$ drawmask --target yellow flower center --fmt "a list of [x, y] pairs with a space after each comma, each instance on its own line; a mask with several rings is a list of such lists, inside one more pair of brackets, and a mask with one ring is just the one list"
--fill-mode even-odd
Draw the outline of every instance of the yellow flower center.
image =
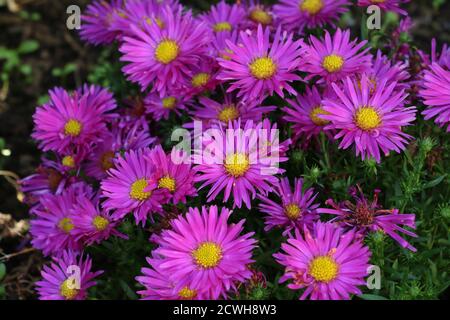
[[222, 258], [222, 250], [220, 246], [212, 242], [204, 242], [196, 249], [192, 253], [194, 259], [197, 265], [203, 268], [211, 268], [217, 266]]
[[228, 105], [230, 106], [226, 106], [219, 112], [218, 117], [218, 119], [223, 122], [227, 123], [230, 121], [237, 119], [239, 116], [239, 110], [233, 105]]
[[74, 137], [78, 136], [81, 132], [82, 128], [82, 124], [77, 120], [73, 119], [71, 119], [67, 121], [64, 127], [64, 131], [65, 135], [66, 135]]
[[75, 283], [74, 279], [68, 278], [70, 279], [66, 279], [60, 286], [60, 293], [65, 299], [69, 300], [73, 299], [78, 295], [79, 291], [79, 289], [75, 288]]
[[258, 58], [253, 61], [249, 66], [251, 74], [256, 78], [260, 80], [270, 79], [275, 73], [277, 68], [276, 65], [270, 57], [261, 57], [263, 58]]
[[324, 110], [319, 106], [317, 106], [312, 109], [310, 113], [310, 118], [315, 125], [319, 126], [323, 126], [329, 123], [329, 121], [320, 118], [319, 115], [325, 115], [330, 114]]
[[321, 11], [324, 6], [324, 4], [322, 0], [304, 0], [300, 5], [300, 9], [307, 12], [311, 15], [314, 15]]
[[185, 300], [190, 300], [194, 299], [197, 295], [197, 291], [195, 290], [189, 289], [187, 286], [183, 288], [178, 292], [179, 297], [180, 297]]
[[329, 282], [335, 279], [338, 273], [338, 264], [334, 260], [334, 259], [328, 256], [321, 256], [314, 258], [311, 262], [309, 266], [309, 273], [316, 281], [325, 282]]
[[301, 210], [299, 206], [296, 204], [289, 204], [285, 206], [284, 210], [287, 217], [292, 220], [295, 220], [299, 218], [301, 214]]
[[[164, 25], [163, 21], [159, 18], [155, 18], [156, 23], [160, 29], [163, 29], [165, 25]], [[152, 25], [152, 19], [148, 17], [146, 17], [145, 20], [148, 25]]]
[[224, 59], [229, 61], [230, 59], [231, 61], [231, 56], [230, 56], [233, 52], [233, 51], [229, 49], [225, 49], [224, 52], [220, 53], [220, 57]]
[[99, 215], [98, 215], [93, 219], [92, 224], [93, 224], [97, 231], [101, 231], [105, 230], [108, 226], [109, 225], [109, 221], [105, 218]]
[[371, 0], [372, 3], [383, 3], [386, 1], [384, 0]]
[[171, 40], [164, 40], [160, 42], [156, 48], [155, 53], [155, 59], [159, 62], [164, 64], [168, 64], [177, 58], [177, 57], [179, 53], [179, 47], [177, 43], [175, 41]]
[[194, 75], [191, 81], [193, 87], [198, 88], [206, 85], [208, 82], [210, 78], [210, 75], [207, 73], [199, 73], [195, 75]]
[[65, 156], [62, 160], [62, 164], [67, 167], [73, 168], [75, 165], [75, 161], [73, 157], [69, 155]]
[[232, 30], [232, 27], [230, 23], [226, 22], [219, 22], [214, 25], [213, 29], [215, 32], [230, 31]]
[[328, 72], [333, 73], [341, 70], [344, 64], [344, 58], [338, 55], [332, 54], [327, 56], [326, 56], [323, 61], [322, 65]]
[[272, 23], [272, 19], [271, 15], [264, 11], [265, 10], [259, 9], [258, 8], [251, 11], [250, 15], [250, 19], [255, 22], [259, 23], [263, 25], [268, 25]]
[[100, 163], [103, 170], [106, 171], [114, 167], [114, 163], [113, 162], [114, 156], [115, 156], [113, 151], [106, 151], [101, 157]]
[[163, 108], [169, 109], [173, 109], [175, 106], [177, 101], [175, 97], [165, 97], [167, 98], [163, 98], [162, 101]]
[[225, 168], [228, 173], [229, 174], [237, 178], [243, 176], [248, 170], [250, 166], [249, 164], [249, 160], [247, 155], [243, 153], [233, 153], [235, 154], [230, 154], [226, 156], [225, 163]]
[[356, 125], [361, 129], [364, 130], [371, 130], [376, 128], [380, 125], [381, 121], [381, 119], [377, 112], [373, 107], [368, 106], [360, 108], [356, 113], [355, 118]]
[[63, 218], [58, 222], [58, 227], [66, 233], [68, 234], [74, 227], [74, 225], [71, 219], [67, 217]]
[[168, 175], [166, 175], [159, 180], [158, 185], [159, 188], [165, 188], [169, 190], [170, 192], [174, 192], [176, 188], [176, 181]]
[[142, 201], [147, 199], [151, 196], [151, 192], [145, 192], [144, 190], [148, 185], [147, 179], [143, 178], [142, 179], [136, 180], [131, 186], [130, 194], [129, 194], [131, 198], [135, 200]]

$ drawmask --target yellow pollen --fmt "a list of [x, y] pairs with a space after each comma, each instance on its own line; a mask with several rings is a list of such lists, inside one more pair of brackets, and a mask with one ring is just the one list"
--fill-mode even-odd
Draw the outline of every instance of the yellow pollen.
[[323, 1], [321, 0], [305, 0], [301, 3], [300, 8], [303, 12], [304, 11], [308, 12], [310, 15], [314, 15], [321, 11], [324, 6]]
[[62, 160], [62, 164], [67, 167], [73, 168], [75, 165], [75, 161], [73, 157], [69, 155], [65, 156]]
[[335, 279], [338, 273], [338, 264], [334, 260], [334, 259], [328, 256], [320, 256], [313, 259], [309, 266], [309, 273], [316, 281], [323, 282], [327, 283]]
[[323, 126], [329, 123], [329, 121], [327, 120], [325, 120], [319, 117], [319, 115], [325, 115], [329, 114], [328, 112], [324, 110], [319, 106], [317, 106], [312, 109], [310, 113], [310, 118], [315, 125], [319, 126]]
[[206, 85], [208, 82], [210, 78], [210, 75], [207, 73], [198, 73], [192, 77], [191, 84], [192, 82], [193, 87], [198, 88]]
[[70, 233], [70, 232], [74, 227], [74, 226], [71, 219], [67, 217], [63, 218], [58, 222], [58, 227], [66, 233]]
[[74, 119], [71, 119], [67, 121], [64, 127], [64, 134], [70, 136], [75, 137], [79, 135], [82, 129], [82, 125], [79, 121]]
[[226, 106], [219, 112], [218, 117], [218, 119], [223, 122], [227, 123], [230, 121], [237, 119], [239, 116], [239, 110], [233, 105], [228, 105], [230, 106]]
[[384, 0], [371, 0], [372, 3], [383, 3], [386, 1]]
[[155, 50], [155, 59], [159, 62], [164, 64], [168, 64], [177, 58], [177, 57], [179, 53], [179, 48], [178, 44], [174, 41], [170, 40], [162, 40], [158, 45]]
[[173, 109], [175, 107], [176, 103], [176, 98], [174, 97], [165, 97], [167, 98], [163, 98], [162, 101], [163, 108], [169, 109]]
[[[162, 29], [164, 28], [164, 24], [162, 20], [159, 18], [155, 18], [156, 24], [160, 27], [158, 28]], [[146, 17], [145, 20], [148, 25], [152, 25], [152, 19], [148, 17]]]
[[227, 172], [228, 173], [232, 176], [237, 177], [235, 178], [240, 177], [244, 175], [248, 170], [250, 166], [249, 164], [249, 160], [247, 155], [243, 153], [233, 153], [235, 154], [230, 154], [226, 156], [225, 163], [224, 165]]
[[328, 72], [333, 73], [341, 70], [344, 64], [344, 58], [338, 55], [332, 54], [325, 57], [322, 63], [322, 65]]
[[140, 201], [143, 201], [147, 199], [151, 196], [151, 192], [146, 192], [144, 191], [145, 189], [148, 185], [147, 179], [143, 178], [142, 179], [136, 180], [131, 186], [130, 194], [129, 194], [132, 199]]
[[196, 249], [192, 253], [194, 259], [197, 265], [204, 268], [211, 268], [217, 266], [222, 258], [222, 250], [220, 246], [212, 242], [204, 242]]
[[226, 22], [219, 22], [214, 25], [213, 29], [215, 32], [230, 31], [232, 30], [232, 27], [230, 23]]
[[272, 19], [271, 15], [264, 11], [265, 10], [259, 9], [258, 8], [251, 11], [250, 15], [250, 19], [255, 22], [259, 23], [263, 25], [268, 25], [272, 23]]
[[61, 284], [60, 289], [60, 295], [64, 297], [65, 299], [70, 300], [74, 299], [78, 294], [79, 293], [79, 289], [73, 287], [75, 287], [74, 279], [68, 278], [70, 279], [67, 279]]
[[285, 206], [284, 210], [287, 217], [292, 220], [295, 220], [299, 218], [301, 214], [301, 210], [299, 206], [296, 204], [289, 204]]
[[168, 175], [167, 175], [159, 179], [158, 186], [160, 188], [165, 188], [169, 190], [170, 192], [174, 192], [176, 189], [176, 183], [175, 179], [174, 179]]
[[101, 231], [105, 230], [108, 226], [109, 225], [109, 221], [105, 218], [99, 215], [98, 215], [93, 219], [92, 224], [93, 224], [97, 231]]
[[221, 53], [220, 56], [222, 58], [229, 61], [230, 59], [231, 61], [231, 57], [230, 54], [234, 53], [233, 52], [233, 51], [229, 49], [225, 49], [224, 52]]
[[183, 288], [178, 292], [179, 297], [180, 297], [185, 300], [190, 300], [194, 299], [197, 295], [197, 291], [195, 290], [189, 289], [187, 286]]
[[277, 67], [276, 65], [270, 57], [261, 57], [263, 58], [258, 58], [253, 61], [249, 66], [251, 74], [257, 79], [262, 80], [269, 79], [275, 74]]
[[114, 152], [112, 151], [107, 151], [101, 156], [100, 163], [103, 170], [106, 171], [114, 167], [113, 158], [114, 160]]
[[362, 107], [356, 112], [355, 119], [356, 124], [360, 129], [365, 130], [371, 130], [376, 128], [380, 125], [381, 121], [380, 117], [377, 112], [374, 108], [369, 106], [364, 106], [366, 107]]

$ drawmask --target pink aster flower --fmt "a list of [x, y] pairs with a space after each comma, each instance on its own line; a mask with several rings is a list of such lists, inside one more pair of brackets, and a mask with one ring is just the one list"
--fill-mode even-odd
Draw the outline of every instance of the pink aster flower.
[[281, 24], [286, 30], [291, 31], [298, 29], [299, 33], [303, 33], [305, 27], [310, 29], [319, 27], [323, 28], [326, 24], [330, 24], [333, 26], [341, 14], [348, 11], [348, 7], [351, 3], [347, 0], [281, 0], [273, 8], [274, 13], [279, 19]]
[[75, 232], [73, 220], [70, 216], [70, 211], [76, 203], [76, 195], [83, 194], [90, 198], [92, 190], [83, 183], [76, 183], [58, 195], [48, 194], [39, 197], [40, 205], [33, 210], [35, 217], [30, 223], [30, 232], [32, 236], [32, 246], [43, 251], [44, 255], [55, 255], [60, 254], [63, 250], [68, 249], [76, 251], [81, 250], [83, 244], [74, 237]]
[[74, 92], [71, 96], [67, 91], [60, 88], [56, 88], [49, 91], [50, 101], [42, 106], [38, 107], [34, 115], [33, 115], [35, 127], [32, 137], [38, 141], [40, 147], [44, 151], [52, 150], [58, 152], [70, 151], [70, 148], [77, 147], [86, 147], [93, 143], [107, 131], [106, 124], [107, 119], [105, 112], [109, 111], [116, 106], [110, 93], [105, 90], [92, 90], [100, 96], [94, 97], [91, 91]]
[[402, 15], [408, 15], [407, 11], [404, 10], [400, 8], [401, 4], [407, 3], [411, 0], [358, 0], [357, 6], [366, 7], [371, 5], [375, 5], [379, 7], [381, 9], [385, 11], [390, 11], [398, 13]]
[[194, 186], [194, 181], [195, 175], [190, 164], [184, 163], [183, 159], [177, 159], [176, 163], [172, 159], [172, 153], [166, 154], [160, 145], [157, 145], [145, 158], [156, 168], [152, 177], [157, 183], [159, 189], [165, 189], [170, 193], [170, 197], [173, 203], [176, 204], [180, 202], [186, 202], [186, 197], [193, 197], [197, 195], [196, 189]]
[[271, 200], [268, 196], [261, 196], [257, 197], [262, 201], [259, 206], [259, 210], [267, 215], [265, 218], [265, 230], [267, 231], [275, 227], [282, 227], [284, 230], [283, 235], [288, 234], [291, 230], [296, 228], [302, 230], [304, 226], [311, 228], [314, 222], [320, 218], [317, 212], [318, 204], [313, 204], [317, 195], [311, 187], [303, 192], [303, 179], [296, 178], [294, 182], [294, 188], [292, 191], [288, 178], [283, 178], [275, 189], [275, 193], [280, 199], [276, 201]]
[[182, 13], [179, 7], [173, 10], [166, 6], [163, 10], [166, 19], [165, 28], [161, 29], [154, 18], [152, 23], [143, 25], [143, 30], [133, 25], [129, 26], [133, 33], [132, 37], [125, 36], [120, 50], [123, 54], [121, 60], [130, 63], [122, 69], [130, 81], [139, 83], [144, 91], [149, 85], [153, 85], [153, 91], [159, 92], [163, 97], [170, 88], [185, 82], [191, 68], [197, 65], [206, 54], [208, 49], [207, 45], [211, 40], [204, 24], [194, 20], [190, 12]]
[[361, 238], [353, 231], [346, 232], [341, 228], [331, 223], [317, 222], [313, 230], [305, 228], [303, 237], [297, 230], [294, 237], [290, 238], [280, 246], [284, 252], [273, 254], [277, 261], [286, 268], [284, 275], [280, 278], [280, 282], [291, 281], [287, 287], [294, 290], [305, 289], [299, 299], [303, 300], [309, 297], [313, 300], [333, 300], [350, 299], [350, 295], [357, 295], [362, 294], [358, 286], [365, 285], [364, 277], [366, 276], [370, 254], [368, 247], [363, 244]]
[[251, 208], [251, 199], [255, 198], [257, 193], [265, 194], [272, 190], [272, 185], [277, 184], [277, 178], [273, 175], [284, 172], [279, 167], [280, 162], [287, 160], [280, 155], [280, 144], [277, 139], [271, 144], [267, 135], [272, 133], [266, 133], [266, 136], [262, 135], [263, 123], [254, 124], [253, 121], [248, 121], [241, 127], [241, 121], [235, 121], [229, 125], [228, 129], [222, 127], [211, 129], [211, 137], [205, 132], [204, 147], [201, 158], [195, 160], [198, 165], [193, 168], [200, 174], [196, 180], [204, 182], [200, 188], [211, 186], [206, 199], [209, 202], [216, 198], [223, 191], [223, 201], [227, 202], [232, 194], [233, 206], [241, 207], [243, 201], [247, 208]]
[[114, 168], [108, 169], [108, 177], [101, 182], [101, 188], [103, 195], [106, 199], [103, 204], [103, 208], [108, 211], [113, 210], [112, 218], [116, 220], [122, 218], [128, 213], [133, 212], [137, 224], [142, 223], [143, 226], [149, 216], [151, 218], [154, 212], [161, 212], [162, 208], [162, 204], [167, 202], [168, 192], [166, 189], [158, 188], [158, 182], [152, 178], [155, 172], [155, 168], [153, 164], [148, 161], [146, 157], [150, 154], [150, 149], [146, 148], [145, 149], [131, 150], [125, 153], [123, 157], [120, 157], [114, 160]]
[[238, 90], [237, 97], [243, 97], [243, 100], [256, 100], [261, 101], [267, 95], [273, 95], [274, 91], [282, 97], [284, 96], [283, 90], [287, 90], [291, 94], [296, 95], [296, 91], [290, 86], [290, 82], [302, 79], [294, 72], [298, 70], [302, 60], [300, 57], [302, 53], [303, 40], [293, 40], [293, 34], [286, 35], [278, 28], [273, 38], [273, 41], [270, 40], [270, 28], [264, 28], [259, 24], [257, 31], [250, 34], [246, 32], [240, 32], [240, 41], [243, 45], [237, 45], [227, 41], [228, 49], [231, 51], [226, 59], [222, 58], [217, 59], [222, 68], [217, 79], [231, 82], [228, 92]]
[[350, 193], [357, 203], [347, 201], [337, 204], [331, 198], [325, 203], [332, 207], [332, 209], [323, 208], [319, 208], [319, 213], [335, 215], [336, 217], [330, 221], [337, 223], [346, 228], [350, 228], [365, 235], [370, 232], [381, 231], [385, 233], [391, 237], [403, 247], [415, 252], [417, 250], [404, 239], [397, 234], [397, 232], [405, 234], [414, 237], [418, 236], [414, 233], [399, 226], [401, 225], [415, 229], [415, 214], [399, 214], [399, 209], [393, 209], [387, 210], [382, 208], [378, 201], [378, 195], [381, 191], [376, 189], [374, 193], [373, 202], [366, 199], [360, 185], [356, 188], [351, 188]]
[[305, 51], [304, 58], [305, 64], [301, 70], [309, 73], [306, 79], [310, 79], [316, 76], [319, 76], [319, 82], [330, 81], [336, 81], [343, 78], [367, 71], [371, 65], [371, 56], [369, 52], [369, 48], [363, 49], [367, 41], [358, 42], [357, 39], [350, 41], [350, 30], [345, 30], [337, 29], [333, 37], [325, 30], [325, 38], [320, 40], [313, 36], [310, 36], [310, 45], [305, 47]]
[[272, 26], [272, 27], [276, 25], [276, 17], [273, 12], [272, 7], [266, 6], [261, 4], [259, 0], [251, 0], [246, 2], [246, 10], [247, 14], [246, 27], [252, 30], [256, 30], [258, 25], [260, 24], [265, 27]]
[[419, 93], [427, 107], [422, 113], [427, 121], [433, 117], [436, 124], [442, 127], [447, 126], [447, 132], [450, 132], [450, 71], [445, 69], [437, 63], [433, 63], [428, 70], [426, 70], [422, 84], [422, 88]]
[[210, 11], [200, 16], [200, 21], [204, 22], [210, 31], [216, 34], [222, 33], [226, 33], [230, 34], [234, 30], [239, 30], [245, 19], [246, 13], [242, 5], [236, 4], [228, 4], [222, 0], [216, 5], [211, 6]]
[[87, 256], [83, 256], [70, 251], [64, 251], [60, 258], [53, 257], [53, 261], [48, 265], [44, 265], [41, 272], [42, 280], [36, 282], [36, 289], [39, 295], [39, 300], [84, 300], [87, 296], [87, 289], [97, 284], [93, 279], [103, 273], [103, 271], [91, 272], [92, 260]]
[[189, 73], [188, 80], [184, 87], [182, 88], [181, 93], [182, 95], [189, 96], [198, 95], [207, 91], [213, 91], [220, 82], [217, 78], [219, 67], [214, 59], [208, 57], [204, 57], [200, 63], [196, 66], [192, 67]]
[[364, 75], [360, 86], [349, 78], [343, 83], [344, 91], [333, 82], [332, 86], [338, 98], [333, 100], [329, 99], [323, 101], [323, 108], [327, 113], [319, 116], [323, 119], [331, 122], [324, 129], [335, 129], [337, 133], [334, 138], [338, 139], [343, 138], [338, 148], [346, 149], [353, 144], [356, 148], [356, 156], [361, 155], [363, 160], [372, 157], [380, 163], [380, 150], [386, 155], [392, 150], [399, 153], [404, 150], [408, 142], [412, 137], [401, 131], [403, 127], [411, 125], [415, 118], [416, 107], [403, 108], [403, 102], [407, 96], [403, 90], [394, 91], [397, 85], [395, 81], [388, 85], [384, 81], [377, 85], [376, 89], [371, 94], [370, 80]]
[[151, 114], [154, 120], [159, 121], [162, 119], [166, 120], [169, 119], [170, 114], [176, 114], [177, 116], [181, 116], [181, 111], [186, 110], [188, 106], [192, 104], [192, 100], [191, 97], [185, 94], [180, 94], [180, 92], [176, 90], [172, 92], [167, 92], [166, 96], [162, 97], [157, 93], [150, 93], [144, 100], [146, 111]]
[[187, 286], [191, 291], [208, 291], [210, 296], [214, 299], [221, 297], [226, 298], [229, 291], [236, 290], [237, 286], [251, 277], [252, 273], [247, 266], [252, 263], [252, 251], [255, 247], [256, 240], [252, 238], [253, 232], [241, 235], [245, 220], [241, 220], [236, 224], [229, 224], [228, 220], [232, 212], [224, 207], [220, 211], [215, 205], [209, 208], [203, 206], [201, 210], [191, 207], [185, 217], [181, 216], [171, 222], [172, 230], [164, 230], [159, 239], [159, 247], [153, 251], [154, 255], [160, 256], [162, 260], [159, 266], [160, 271], [168, 277], [174, 284], [175, 292], [179, 292]]
[[120, 32], [114, 30], [110, 27], [114, 22], [116, 13], [121, 11], [123, 4], [123, 0], [101, 1], [95, 1], [88, 6], [81, 18], [81, 26], [80, 35], [82, 39], [87, 41], [92, 44], [96, 45], [105, 44], [109, 44], [116, 40], [119, 36]]

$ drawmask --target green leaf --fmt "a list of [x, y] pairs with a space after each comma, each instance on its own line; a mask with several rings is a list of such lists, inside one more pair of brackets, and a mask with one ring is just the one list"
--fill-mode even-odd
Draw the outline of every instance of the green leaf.
[[19, 54], [27, 54], [35, 51], [39, 48], [39, 44], [37, 41], [33, 40], [27, 40], [22, 42], [17, 50], [18, 50]]
[[361, 298], [365, 300], [388, 300], [387, 298], [379, 295], [371, 294], [363, 294], [359, 296]]
[[4, 263], [0, 263], [0, 280], [1, 280], [5, 277], [6, 273], [6, 267]]
[[431, 188], [436, 186], [443, 181], [447, 174], [445, 174], [433, 180], [428, 182], [429, 183], [424, 184], [423, 189], [426, 189]]

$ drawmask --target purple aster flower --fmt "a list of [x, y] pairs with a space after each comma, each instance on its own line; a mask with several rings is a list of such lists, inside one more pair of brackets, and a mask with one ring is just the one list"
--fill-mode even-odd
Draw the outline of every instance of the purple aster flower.
[[114, 22], [116, 14], [122, 12], [123, 0], [113, 0], [109, 2], [100, 0], [89, 4], [85, 12], [81, 18], [81, 26], [80, 35], [82, 39], [94, 45], [109, 44], [118, 39], [120, 32], [112, 29], [111, 26]]
[[230, 42], [234, 44], [238, 43], [239, 37], [239, 31], [235, 30], [230, 33], [224, 33], [224, 32], [216, 34], [211, 43], [210, 44], [210, 55], [215, 58], [220, 57], [226, 60], [231, 60], [230, 55], [232, 52], [228, 47], [227, 43]]
[[144, 100], [146, 111], [151, 114], [155, 121], [159, 121], [162, 119], [167, 120], [171, 114], [175, 113], [177, 116], [181, 116], [181, 111], [186, 110], [188, 106], [192, 104], [192, 99], [190, 96], [183, 94], [176, 90], [172, 92], [167, 92], [165, 97], [161, 97], [158, 93], [150, 93]]
[[145, 148], [146, 149], [131, 150], [125, 153], [123, 157], [120, 157], [114, 160], [114, 168], [108, 169], [108, 178], [101, 181], [101, 188], [103, 195], [106, 199], [103, 204], [103, 208], [108, 211], [113, 210], [112, 218], [116, 220], [122, 218], [128, 213], [133, 212], [137, 224], [142, 223], [143, 226], [149, 216], [151, 219], [153, 212], [162, 212], [162, 204], [167, 202], [169, 195], [167, 190], [162, 188], [158, 188], [158, 181], [152, 179], [156, 168], [147, 159], [151, 149]]
[[200, 94], [206, 91], [213, 91], [220, 82], [217, 78], [217, 75], [219, 68], [215, 60], [209, 57], [204, 57], [200, 63], [196, 66], [192, 67], [189, 73], [188, 80], [185, 86], [182, 90], [181, 94], [187, 96], [191, 96]]
[[217, 4], [212, 6], [209, 12], [202, 15], [199, 18], [208, 28], [212, 32], [216, 34], [221, 33], [226, 33], [230, 34], [234, 30], [239, 30], [245, 19], [246, 13], [242, 5], [236, 4], [228, 4], [223, 0]]
[[70, 148], [77, 147], [86, 147], [93, 143], [107, 131], [105, 112], [115, 108], [115, 104], [110, 93], [105, 90], [100, 91], [92, 89], [100, 96], [94, 97], [90, 91], [82, 92], [75, 92], [71, 95], [60, 87], [50, 91], [50, 102], [39, 107], [33, 116], [35, 127], [32, 137], [39, 141], [39, 145], [43, 151], [47, 151], [51, 150], [59, 152], [70, 151]]
[[[251, 209], [251, 199], [254, 199], [257, 193], [265, 194], [273, 190], [271, 186], [277, 183], [277, 178], [273, 175], [284, 172], [279, 167], [279, 162], [287, 160], [280, 155], [280, 144], [278, 139], [271, 143], [267, 132], [265, 136], [261, 135], [263, 129], [263, 123], [254, 124], [253, 121], [247, 121], [241, 129], [241, 121], [235, 121], [229, 125], [228, 129], [221, 127], [211, 129], [212, 136], [205, 132], [204, 147], [201, 158], [195, 160], [198, 165], [193, 168], [200, 173], [196, 180], [204, 182], [200, 188], [211, 185], [208, 195], [207, 202], [213, 201], [223, 190], [224, 194], [223, 201], [227, 202], [232, 194], [233, 207], [241, 207], [243, 201], [247, 208]], [[277, 130], [273, 128], [276, 134]]]
[[293, 40], [293, 34], [286, 35], [278, 28], [274, 36], [273, 41], [270, 41], [270, 28], [265, 28], [264, 32], [262, 26], [258, 25], [257, 33], [250, 34], [246, 32], [240, 32], [240, 41], [243, 45], [236, 45], [231, 42], [227, 42], [228, 47], [231, 51], [227, 59], [221, 58], [217, 58], [222, 69], [218, 76], [218, 80], [231, 81], [228, 92], [238, 90], [237, 97], [243, 97], [243, 100], [256, 100], [261, 101], [267, 95], [273, 95], [274, 91], [282, 97], [284, 96], [283, 89], [287, 90], [291, 94], [296, 95], [296, 91], [290, 86], [290, 82], [302, 79], [294, 72], [300, 68], [303, 40]]
[[356, 156], [361, 155], [363, 160], [372, 157], [380, 163], [380, 150], [386, 155], [392, 150], [400, 153], [412, 137], [401, 131], [403, 127], [410, 125], [415, 119], [416, 107], [403, 108], [403, 102], [407, 96], [403, 90], [393, 91], [397, 86], [396, 81], [388, 85], [384, 79], [371, 94], [370, 80], [364, 75], [359, 85], [348, 77], [343, 83], [344, 91], [333, 82], [332, 85], [338, 98], [323, 100], [323, 108], [327, 113], [318, 117], [331, 122], [324, 129], [333, 129], [337, 131], [335, 139], [343, 138], [338, 148], [346, 149], [354, 143], [356, 150]]
[[287, 177], [280, 180], [279, 185], [275, 187], [275, 193], [280, 199], [276, 201], [271, 200], [268, 196], [257, 196], [262, 201], [259, 206], [259, 210], [267, 215], [265, 218], [265, 230], [267, 231], [275, 227], [280, 227], [284, 229], [283, 235], [288, 234], [291, 230], [296, 228], [302, 231], [304, 226], [311, 228], [314, 222], [320, 218], [317, 212], [318, 204], [313, 204], [317, 195], [311, 187], [303, 192], [303, 179], [296, 178], [294, 182], [294, 189], [292, 190]]
[[426, 70], [422, 84], [422, 88], [419, 93], [427, 107], [422, 113], [425, 117], [426, 121], [435, 117], [434, 122], [441, 127], [447, 126], [447, 132], [450, 132], [450, 71], [443, 68], [442, 66], [435, 62], [430, 66], [429, 70]]
[[196, 196], [197, 192], [194, 186], [195, 173], [193, 171], [190, 164], [183, 163], [183, 159], [175, 159], [179, 161], [174, 162], [171, 157], [176, 155], [171, 153], [166, 154], [160, 145], [157, 145], [145, 158], [156, 168], [152, 177], [157, 183], [159, 188], [169, 191], [171, 199], [174, 204], [181, 202], [185, 203], [187, 196], [192, 197]]
[[304, 28], [308, 28], [310, 29], [319, 27], [323, 28], [327, 24], [334, 26], [334, 23], [339, 19], [339, 15], [348, 11], [348, 7], [351, 3], [347, 0], [281, 0], [273, 7], [274, 14], [278, 17], [282, 27], [289, 31], [293, 31], [297, 28], [299, 33], [303, 33]]
[[270, 26], [276, 26], [276, 18], [273, 12], [271, 7], [261, 4], [259, 0], [250, 0], [246, 5], [247, 18], [246, 23], [246, 28], [253, 30], [256, 30], [258, 25], [260, 24], [265, 27]]
[[236, 224], [229, 224], [228, 220], [232, 212], [224, 207], [220, 210], [215, 205], [208, 208], [203, 206], [201, 210], [191, 207], [185, 217], [181, 216], [171, 222], [172, 230], [164, 230], [158, 242], [159, 247], [153, 251], [154, 255], [160, 256], [162, 261], [159, 265], [160, 271], [168, 277], [174, 284], [175, 293], [187, 287], [194, 291], [208, 291], [210, 296], [214, 299], [221, 297], [226, 298], [229, 291], [236, 290], [237, 286], [251, 277], [252, 273], [247, 266], [252, 263], [252, 251], [255, 247], [256, 241], [252, 238], [253, 232], [241, 235], [245, 220], [241, 220]]
[[40, 197], [40, 206], [37, 206], [33, 211], [36, 217], [30, 221], [30, 232], [32, 236], [32, 246], [43, 251], [44, 255], [56, 255], [61, 254], [62, 250], [69, 249], [77, 251], [82, 249], [82, 243], [75, 238], [74, 222], [70, 216], [70, 211], [76, 203], [76, 195], [83, 194], [90, 198], [92, 190], [82, 182], [74, 184], [60, 194], [56, 195], [51, 194], [47, 194]]
[[440, 53], [438, 52], [436, 39], [433, 38], [431, 44], [431, 63], [435, 62], [437, 63], [444, 68], [448, 70], [450, 70], [450, 47], [446, 44], [443, 45]]
[[360, 186], [356, 188], [351, 188], [350, 193], [357, 203], [347, 201], [337, 204], [331, 199], [327, 200], [326, 204], [332, 207], [332, 209], [323, 208], [319, 208], [319, 213], [330, 214], [337, 216], [330, 221], [337, 223], [346, 228], [350, 228], [365, 235], [370, 232], [381, 231], [385, 233], [391, 237], [403, 247], [415, 252], [418, 251], [404, 239], [397, 234], [397, 232], [405, 234], [414, 237], [418, 236], [414, 233], [399, 226], [401, 225], [415, 229], [415, 214], [399, 214], [399, 209], [393, 209], [387, 210], [382, 208], [378, 202], [378, 195], [381, 191], [376, 189], [374, 193], [373, 202], [366, 199]]
[[361, 238], [353, 231], [344, 232], [344, 229], [330, 223], [317, 222], [313, 231], [305, 228], [303, 237], [297, 229], [294, 237], [290, 238], [280, 246], [284, 252], [273, 254], [277, 261], [286, 268], [284, 275], [280, 278], [280, 282], [291, 280], [287, 287], [294, 290], [305, 289], [299, 299], [303, 300], [309, 297], [313, 300], [333, 300], [350, 299], [350, 294], [357, 295], [362, 293], [358, 287], [365, 284], [364, 277], [366, 276], [369, 265], [370, 251], [362, 242]]
[[313, 36], [310, 36], [310, 45], [305, 47], [305, 51], [304, 58], [305, 64], [301, 70], [309, 73], [306, 79], [310, 79], [316, 76], [319, 76], [319, 82], [330, 81], [336, 81], [344, 78], [350, 76], [367, 71], [371, 65], [371, 56], [369, 52], [369, 48], [361, 49], [366, 45], [367, 41], [358, 42], [357, 39], [350, 41], [350, 30], [343, 31], [338, 28], [333, 37], [326, 30], [324, 39], [320, 40]]
[[131, 81], [139, 83], [143, 91], [152, 83], [154, 91], [159, 92], [163, 97], [170, 88], [185, 82], [191, 68], [199, 64], [208, 50], [207, 45], [211, 40], [204, 24], [194, 20], [190, 12], [183, 14], [179, 7], [173, 10], [166, 6], [163, 10], [167, 25], [162, 29], [158, 26], [156, 20], [150, 24], [144, 24], [143, 30], [133, 25], [130, 26], [133, 37], [125, 36], [120, 50], [123, 54], [121, 60], [130, 63], [122, 69]]
[[97, 284], [93, 279], [103, 273], [103, 271], [91, 272], [92, 260], [87, 256], [84, 257], [76, 253], [69, 251], [64, 251], [60, 258], [53, 257], [53, 261], [48, 265], [44, 265], [41, 272], [42, 280], [36, 282], [36, 289], [39, 295], [39, 300], [82, 300], [87, 298], [87, 289]]
[[358, 0], [357, 6], [366, 7], [371, 5], [375, 5], [379, 7], [381, 9], [385, 11], [390, 11], [398, 13], [402, 15], [407, 15], [408, 13], [404, 10], [400, 8], [401, 4], [407, 3], [411, 0]]

